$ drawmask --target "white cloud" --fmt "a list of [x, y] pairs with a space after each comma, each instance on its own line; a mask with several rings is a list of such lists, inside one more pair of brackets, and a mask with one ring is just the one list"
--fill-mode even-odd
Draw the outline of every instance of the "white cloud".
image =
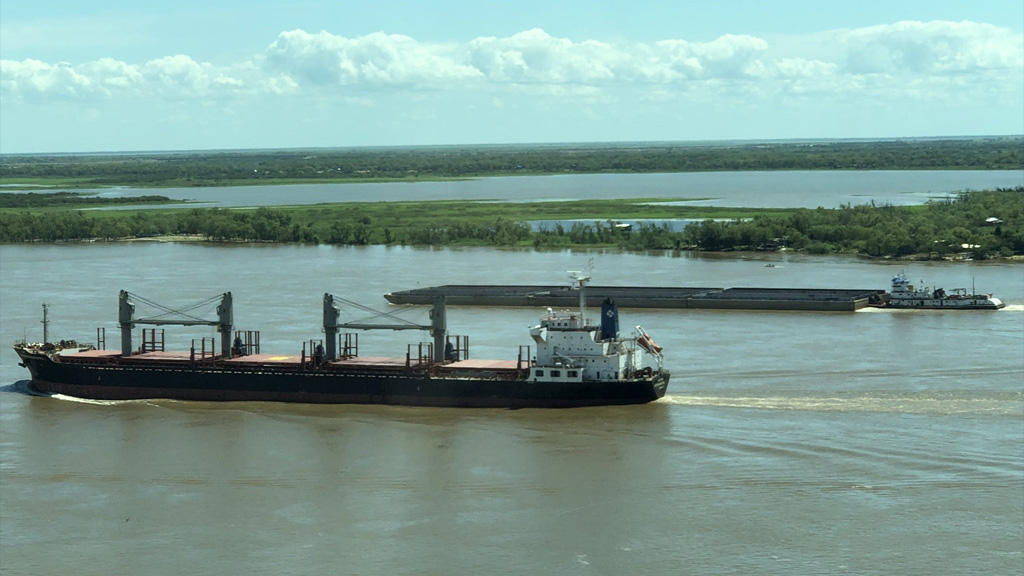
[[[180, 52], [134, 62], [104, 57], [76, 63], [0, 59], [0, 112], [5, 120], [0, 141], [10, 146], [62, 149], [44, 138], [63, 139], [65, 130], [89, 110], [98, 123], [120, 125], [119, 131], [156, 132], [162, 140], [172, 125], [191, 146], [207, 146], [209, 137], [231, 142], [234, 135], [264, 130], [264, 145], [274, 146], [283, 133], [298, 141], [319, 130], [325, 143], [361, 137], [364, 144], [406, 140], [417, 130], [420, 143], [463, 137], [492, 142], [511, 138], [572, 140], [606, 134], [608, 139], [692, 137], [700, 125], [705, 137], [737, 137], [763, 126], [783, 126], [787, 135], [818, 134], [847, 122], [855, 133], [1003, 133], [1021, 130], [1020, 102], [1024, 101], [1024, 37], [1003, 27], [969, 22], [900, 22], [851, 30], [836, 30], [768, 41], [754, 36], [727, 34], [703, 43], [674, 37], [649, 43], [560, 38], [538, 28], [503, 37], [480, 37], [459, 43], [426, 43], [404, 35], [381, 32], [350, 38], [326, 32], [285, 31], [270, 39], [263, 52], [216, 64]], [[27, 144], [43, 123], [58, 124], [62, 129], [45, 131], [41, 144]], [[153, 118], [167, 120], [154, 130]], [[129, 150], [132, 144], [110, 145]]]
[[131, 65], [111, 58], [102, 58], [102, 59], [86, 63], [78, 67], [80, 73], [93, 79], [100, 85], [105, 87], [107, 93], [114, 90], [128, 89], [143, 84], [145, 79], [138, 66]]
[[153, 98], [188, 99], [230, 94], [244, 88], [245, 82], [232, 74], [206, 63], [199, 63], [184, 55], [174, 55], [135, 65], [109, 58], [104, 58], [75, 66], [68, 63], [49, 64], [34, 60], [14, 61], [0, 60], [0, 91], [6, 96], [19, 100], [23, 98], [52, 97], [64, 99], [85, 99], [108, 98], [126, 95]]
[[77, 71], [68, 63], [50, 64], [36, 60], [29, 59], [22, 61], [0, 60], [0, 90], [7, 94], [25, 95], [31, 97], [46, 94], [50, 94], [59, 97], [88, 97], [102, 91], [102, 87], [92, 78]]
[[467, 49], [468, 59], [472, 66], [491, 82], [538, 84], [592, 83], [599, 84], [615, 79], [617, 69], [625, 61], [625, 54], [608, 44], [595, 41], [575, 43], [567, 39], [554, 38], [540, 29], [531, 29], [506, 38], [477, 38], [470, 42]]
[[203, 91], [210, 83], [203, 65], [196, 62], [186, 55], [176, 55], [161, 58], [147, 62], [143, 67], [146, 76], [149, 81], [156, 85], [167, 87], [178, 88], [198, 92]]
[[744, 35], [740, 36], [729, 34], [707, 43], [692, 43], [682, 40], [667, 40], [656, 43], [656, 62], [660, 62], [668, 67], [668, 75], [657, 74], [663, 78], [739, 78], [757, 75], [763, 67], [758, 59], [760, 55], [768, 46], [767, 42], [759, 38]]
[[271, 72], [286, 74], [296, 82], [317, 85], [405, 85], [438, 83], [471, 79], [480, 75], [478, 71], [452, 57], [450, 48], [444, 45], [424, 45], [407, 36], [376, 33], [353, 39], [337, 36], [323, 31], [312, 35], [301, 29], [282, 33], [268, 48], [265, 57]]
[[299, 90], [299, 85], [290, 77], [286, 75], [280, 75], [267, 77], [261, 83], [264, 90], [275, 95], [280, 96], [297, 93]]
[[480, 37], [460, 45], [421, 43], [407, 36], [379, 32], [350, 39], [323, 31], [313, 34], [298, 29], [280, 33], [261, 56], [222, 68], [178, 54], [136, 64], [105, 58], [77, 65], [29, 60], [0, 62], [0, 89], [6, 97], [103, 98], [126, 93], [143, 97], [202, 98], [262, 93], [281, 96], [343, 88], [346, 93], [400, 91], [411, 88], [507, 90], [511, 84], [526, 87], [570, 85], [623, 90], [654, 84], [684, 92], [699, 86], [759, 84], [758, 91], [856, 90], [862, 86], [898, 90], [911, 83], [946, 83], [950, 75], [972, 76], [982, 83], [1020, 80], [1024, 66], [1024, 42], [1021, 35], [993, 25], [968, 22], [901, 22], [818, 36], [821, 50], [805, 44], [804, 54], [773, 58], [771, 46], [759, 37], [728, 34], [706, 43], [669, 39], [649, 44], [613, 44], [592, 40], [576, 42], [534, 28], [505, 38]]
[[200, 63], [185, 55], [176, 55], [147, 61], [139, 70], [147, 86], [166, 96], [175, 97], [206, 97], [230, 94], [245, 87], [246, 82], [230, 71], [218, 68], [208, 63]]
[[468, 43], [469, 62], [491, 82], [533, 84], [584, 84], [597, 85], [626, 84], [634, 82], [655, 83], [670, 83], [718, 77], [734, 77], [746, 75], [761, 66], [755, 57], [768, 46], [764, 40], [748, 36], [726, 35], [708, 43], [693, 43], [682, 40], [666, 40], [651, 44], [614, 45], [592, 40], [575, 43], [567, 39], [553, 37], [539, 29], [533, 29], [505, 38], [478, 38]]
[[895, 24], [869, 27], [850, 31], [837, 36], [836, 41], [846, 46], [846, 67], [850, 73], [910, 74], [921, 75], [952, 73], [966, 73], [985, 70], [1008, 70], [1024, 68], [1024, 40], [1007, 29], [989, 24], [939, 21], [929, 22], [904, 21]]
[[776, 75], [781, 78], [788, 78], [793, 79], [797, 78], [810, 79], [827, 77], [836, 75], [838, 72], [838, 64], [801, 58], [784, 58], [774, 61], [774, 66]]

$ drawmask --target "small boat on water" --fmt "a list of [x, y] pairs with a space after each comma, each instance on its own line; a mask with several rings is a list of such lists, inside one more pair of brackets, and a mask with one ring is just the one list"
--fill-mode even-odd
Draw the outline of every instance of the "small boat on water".
[[960, 288], [954, 289], [949, 294], [942, 288], [933, 289], [925, 286], [914, 287], [910, 282], [905, 274], [901, 273], [893, 277], [891, 287], [886, 306], [892, 308], [935, 309], [990, 310], [997, 310], [1005, 307], [1005, 303], [989, 294], [982, 294], [968, 293], [966, 289]]

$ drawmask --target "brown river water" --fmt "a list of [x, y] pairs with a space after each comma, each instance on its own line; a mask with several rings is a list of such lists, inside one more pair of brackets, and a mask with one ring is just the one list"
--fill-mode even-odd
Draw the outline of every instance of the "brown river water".
[[[655, 253], [215, 245], [142, 242], [76, 245], [0, 246], [0, 567], [5, 575], [212, 574], [1021, 574], [1024, 564], [1024, 267], [1019, 263], [889, 263], [851, 258], [780, 254], [719, 257]], [[900, 270], [928, 284], [990, 291], [1010, 304], [998, 312], [864, 310], [854, 313], [622, 310], [623, 329], [642, 324], [663, 347], [673, 378], [666, 399], [644, 406], [558, 410], [493, 410], [152, 401], [101, 402], [30, 396], [10, 343], [41, 338], [41, 303], [49, 303], [50, 337], [93, 341], [100, 325], [116, 347], [117, 293], [122, 288], [173, 308], [233, 291], [236, 328], [261, 330], [264, 352], [299, 353], [302, 341], [320, 337], [320, 302], [325, 291], [380, 309], [387, 291], [451, 283], [567, 283], [566, 270], [586, 269], [592, 258], [595, 284], [864, 288], [884, 288]], [[450, 331], [470, 336], [473, 358], [513, 359], [540, 310], [449, 307]], [[397, 355], [426, 336], [407, 332], [368, 332], [359, 336], [362, 354]], [[187, 350], [189, 339], [213, 335], [208, 328], [168, 328], [168, 347]], [[425, 310], [413, 309], [409, 319], [426, 320]]]

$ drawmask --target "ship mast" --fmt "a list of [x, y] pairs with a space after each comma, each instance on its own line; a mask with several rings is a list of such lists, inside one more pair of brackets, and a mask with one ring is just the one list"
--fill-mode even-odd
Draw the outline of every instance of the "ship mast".
[[582, 322], [586, 317], [586, 293], [585, 288], [586, 284], [590, 279], [590, 275], [577, 271], [570, 271], [569, 275], [573, 282], [573, 287], [579, 290], [579, 298], [580, 316]]
[[586, 313], [586, 292], [585, 288], [587, 283], [592, 279], [593, 259], [590, 259], [587, 272], [577, 271], [568, 271], [569, 276], [573, 281], [573, 287], [579, 290], [580, 312], [580, 319], [585, 325]]
[[44, 344], [48, 342], [48, 304], [44, 303], [42, 306], [43, 314], [43, 318], [41, 322], [43, 326], [43, 342]]

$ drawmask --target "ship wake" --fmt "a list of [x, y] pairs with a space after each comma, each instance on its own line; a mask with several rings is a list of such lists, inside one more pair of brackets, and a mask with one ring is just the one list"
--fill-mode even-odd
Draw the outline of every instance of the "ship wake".
[[108, 400], [90, 399], [61, 394], [47, 395], [56, 400], [85, 404], [105, 406], [112, 406], [138, 404], [155, 405], [154, 399], [137, 399], [115, 400]]
[[667, 395], [657, 402], [664, 404], [686, 406], [773, 410], [818, 411], [825, 412], [865, 412], [931, 415], [948, 415], [957, 414], [1000, 417], [1005, 416], [1024, 417], [1024, 396], [1020, 393], [1005, 393], [982, 396], [960, 397], [950, 394], [908, 393], [904, 394], [869, 394], [853, 396], [732, 396], [710, 395]]

